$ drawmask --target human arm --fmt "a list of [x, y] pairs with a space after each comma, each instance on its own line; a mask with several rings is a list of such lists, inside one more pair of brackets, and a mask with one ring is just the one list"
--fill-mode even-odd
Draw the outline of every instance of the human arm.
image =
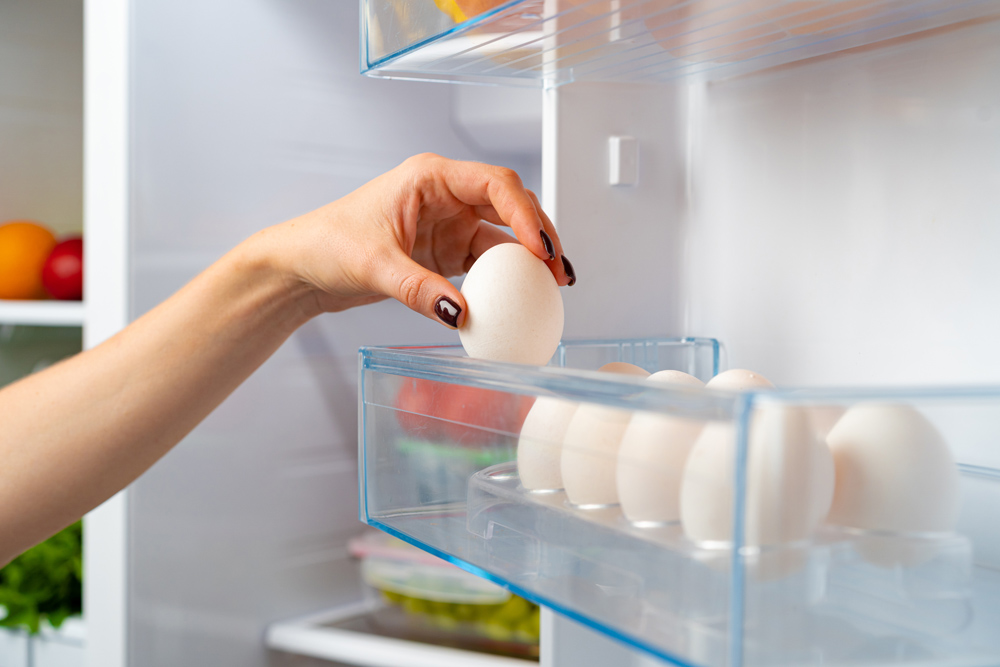
[[[133, 481], [188, 433], [305, 322], [323, 312], [335, 312], [388, 297], [398, 298], [416, 311], [441, 321], [434, 308], [443, 296], [460, 307], [455, 324], [462, 325], [465, 306], [460, 293], [444, 276], [462, 273], [490, 246], [512, 239], [487, 221], [510, 224], [523, 244], [548, 263], [560, 284], [568, 284], [557, 235], [533, 198], [510, 171], [486, 165], [448, 161], [434, 156], [418, 156], [334, 203], [258, 233], [242, 243], [175, 294], [103, 344], [0, 390], [0, 563], [65, 526]], [[555, 259], [550, 261], [540, 233], [544, 228], [551, 238]]]

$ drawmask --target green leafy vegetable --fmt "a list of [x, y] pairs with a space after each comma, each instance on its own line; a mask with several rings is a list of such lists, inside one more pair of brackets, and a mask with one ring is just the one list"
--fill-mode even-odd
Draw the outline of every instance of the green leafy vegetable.
[[67, 617], [82, 613], [82, 522], [77, 522], [45, 541], [26, 551], [0, 570], [0, 606], [6, 609], [6, 616], [0, 619], [0, 626], [27, 628], [32, 633], [37, 633], [43, 620], [47, 620], [52, 626], [58, 628]]

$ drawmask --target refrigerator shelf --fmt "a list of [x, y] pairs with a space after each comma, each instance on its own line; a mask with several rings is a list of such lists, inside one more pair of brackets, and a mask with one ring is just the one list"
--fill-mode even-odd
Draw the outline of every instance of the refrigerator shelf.
[[[532, 660], [502, 656], [448, 645], [449, 638], [442, 633], [422, 632], [427, 641], [419, 641], [421, 632], [413, 630], [401, 615], [373, 600], [367, 600], [301, 618], [273, 624], [267, 629], [265, 643], [270, 649], [363, 667], [396, 667], [403, 664], [413, 667], [525, 667], [532, 664]], [[435, 644], [435, 638], [445, 643]]]
[[0, 325], [74, 326], [78, 327], [84, 325], [84, 303], [77, 301], [30, 301], [0, 300]]
[[575, 81], [660, 83], [686, 77], [723, 78], [886, 41], [929, 30], [1000, 16], [1000, 2], [991, 0], [557, 0], [362, 0], [362, 72], [375, 77], [552, 87]]
[[[1000, 435], [1000, 388], [774, 390], [727, 393], [659, 385], [641, 378], [591, 372], [610, 360], [632, 362], [648, 370], [679, 369], [706, 380], [719, 371], [721, 346], [709, 339], [656, 339], [564, 344], [549, 368], [527, 367], [462, 358], [460, 348], [366, 348], [361, 350], [361, 520], [635, 647], [680, 665], [992, 665], [1000, 662], [1000, 537], [993, 528], [1000, 503], [1000, 454], [994, 444]], [[677, 464], [672, 471], [574, 440], [544, 443], [576, 457], [586, 453], [598, 476], [607, 470], [656, 475], [667, 485], [683, 471], [682, 489], [693, 488], [721, 517], [722, 535], [698, 535], [693, 518], [629, 522], [618, 502], [585, 506], [570, 502], [565, 490], [526, 491], [515, 462], [522, 422], [533, 397], [557, 398], [595, 407], [609, 422], [640, 413], [703, 424], [696, 449], [710, 427], [724, 434], [715, 479], [706, 479], [705, 470]], [[822, 521], [809, 510], [824, 477], [794, 464], [806, 441], [821, 444], [829, 427], [851, 409], [906, 415], [910, 420], [899, 469], [908, 469], [885, 487], [918, 486], [915, 502], [933, 501], [924, 510], [862, 526]], [[940, 442], [939, 463], [920, 474], [921, 441]], [[891, 450], [886, 430], [878, 425], [861, 434], [883, 439], [870, 452]], [[776, 413], [784, 419], [777, 431], [762, 427]], [[797, 414], [816, 431], [795, 430]], [[434, 446], [413, 447], [419, 439]]]

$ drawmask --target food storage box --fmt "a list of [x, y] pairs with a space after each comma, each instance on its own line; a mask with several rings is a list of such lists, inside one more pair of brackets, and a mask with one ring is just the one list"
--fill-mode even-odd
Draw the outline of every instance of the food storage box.
[[[361, 350], [361, 520], [521, 595], [657, 656], [685, 665], [1000, 665], [1000, 447], [1000, 388], [874, 389], [706, 389], [595, 371], [608, 361], [624, 361], [652, 371], [675, 369], [707, 381], [720, 371], [720, 346], [706, 339], [655, 339], [564, 344], [549, 367], [528, 367], [463, 358], [458, 348], [368, 348]], [[562, 437], [521, 437], [534, 406], [554, 402], [577, 407]], [[558, 461], [564, 487], [528, 484], [516, 461], [531, 450], [534, 473], [540, 460]]]
[[470, 573], [387, 534], [374, 531], [351, 540], [349, 547], [352, 555], [360, 559], [362, 578], [378, 601], [403, 613], [372, 615], [375, 622], [395, 625], [393, 634], [419, 640], [514, 657], [537, 658], [539, 641], [539, 611], [538, 606], [487, 580]]

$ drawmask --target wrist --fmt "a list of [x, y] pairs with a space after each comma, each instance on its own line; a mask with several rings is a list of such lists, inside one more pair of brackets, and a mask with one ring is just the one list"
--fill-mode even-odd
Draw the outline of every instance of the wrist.
[[293, 250], [281, 241], [280, 228], [272, 227], [256, 233], [234, 249], [231, 258], [238, 280], [244, 289], [251, 288], [259, 308], [270, 316], [279, 317], [295, 328], [323, 312], [318, 303], [316, 289], [298, 275], [294, 268]]

